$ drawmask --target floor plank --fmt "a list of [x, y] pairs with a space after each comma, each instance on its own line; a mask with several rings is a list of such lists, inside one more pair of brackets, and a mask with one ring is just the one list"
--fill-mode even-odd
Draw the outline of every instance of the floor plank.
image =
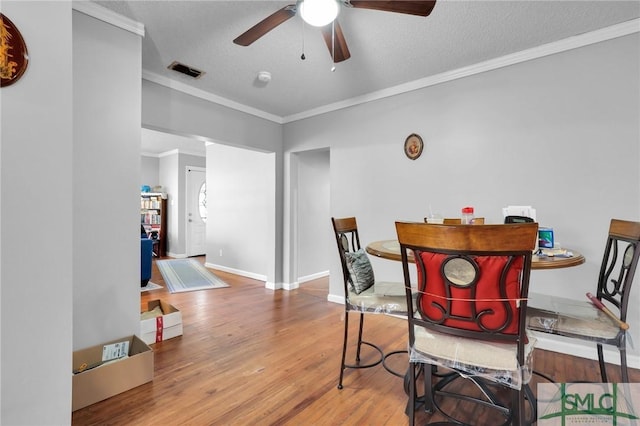
[[[345, 371], [344, 389], [337, 390], [344, 314], [343, 306], [327, 301], [328, 278], [305, 283], [295, 291], [275, 291], [264, 288], [264, 283], [220, 271], [212, 271], [231, 286], [227, 288], [173, 294], [169, 293], [154, 261], [151, 281], [164, 286], [161, 290], [141, 293], [141, 310], [145, 310], [147, 301], [160, 298], [179, 308], [183, 315], [183, 336], [152, 345], [155, 358], [155, 376], [152, 382], [75, 412], [72, 417], [73, 425], [307, 425], [400, 425], [408, 423], [405, 413], [406, 398], [402, 379], [389, 374], [380, 366], [370, 369]], [[585, 380], [599, 381], [597, 362], [541, 350], [535, 352], [535, 368], [562, 382]], [[388, 351], [406, 347], [406, 324], [400, 319], [383, 315], [367, 315], [365, 332]], [[460, 405], [457, 410], [480, 424], [493, 424], [492, 414]], [[416, 415], [417, 424], [441, 421], [444, 417], [420, 412]], [[610, 366], [611, 380], [619, 380], [618, 368]], [[632, 382], [640, 382], [640, 370], [631, 370]], [[401, 368], [407, 362], [401, 356], [392, 361]], [[355, 336], [357, 322], [354, 315], [350, 325]], [[541, 379], [535, 376], [533, 388]]]

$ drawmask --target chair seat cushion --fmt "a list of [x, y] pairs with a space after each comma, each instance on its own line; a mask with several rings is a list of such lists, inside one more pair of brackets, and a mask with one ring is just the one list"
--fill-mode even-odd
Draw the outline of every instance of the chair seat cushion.
[[357, 310], [362, 312], [377, 313], [401, 313], [406, 314], [407, 310], [407, 306], [404, 283], [398, 282], [376, 282], [373, 286], [357, 294], [351, 290], [347, 296], [347, 302], [351, 310]]
[[385, 296], [399, 296], [406, 297], [406, 293], [404, 283], [400, 282], [375, 282], [374, 287], [374, 293], [378, 295]]
[[420, 362], [438, 365], [472, 375], [480, 376], [516, 389], [529, 382], [531, 376], [533, 360], [533, 351], [536, 341], [535, 337], [529, 336], [528, 342], [525, 346], [525, 365], [520, 366], [517, 359], [517, 348], [515, 344], [482, 341], [444, 334], [428, 330], [423, 327], [416, 326], [414, 329], [415, 341], [411, 349], [410, 360], [414, 362]]
[[601, 341], [605, 342], [616, 339], [621, 332], [619, 326], [606, 314], [597, 308], [588, 300], [582, 301], [552, 296], [530, 293], [527, 312], [527, 327], [532, 330], [569, 337], [580, 338], [586, 340]]

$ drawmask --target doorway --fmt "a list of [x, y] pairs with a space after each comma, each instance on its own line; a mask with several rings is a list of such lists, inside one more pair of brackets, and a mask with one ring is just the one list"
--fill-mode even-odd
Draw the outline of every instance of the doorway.
[[[330, 151], [327, 147], [319, 150], [304, 151], [295, 154], [296, 195], [294, 199], [296, 236], [295, 240], [296, 250], [296, 281], [300, 284], [328, 276], [335, 245], [330, 219]], [[328, 292], [328, 279], [326, 288]]]
[[187, 257], [203, 255], [206, 253], [206, 227], [207, 213], [206, 180], [206, 169], [201, 167], [186, 166], [186, 216], [187, 220], [186, 227], [186, 253]]

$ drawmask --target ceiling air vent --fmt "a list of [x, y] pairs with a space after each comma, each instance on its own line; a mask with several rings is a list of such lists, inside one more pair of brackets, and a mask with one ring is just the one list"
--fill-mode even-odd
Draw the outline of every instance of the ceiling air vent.
[[169, 69], [179, 72], [196, 79], [200, 78], [205, 72], [175, 61], [168, 66], [168, 70]]

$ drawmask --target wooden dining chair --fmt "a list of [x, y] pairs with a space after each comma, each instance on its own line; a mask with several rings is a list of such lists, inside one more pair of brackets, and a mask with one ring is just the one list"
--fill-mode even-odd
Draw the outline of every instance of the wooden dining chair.
[[[449, 225], [460, 224], [461, 224], [461, 218], [444, 218], [443, 224]], [[481, 225], [485, 224], [485, 218], [483, 217], [477, 217], [473, 219], [473, 223], [471, 224], [477, 225]]]
[[[417, 314], [408, 316], [410, 363], [407, 375], [409, 393], [407, 408], [409, 424], [413, 426], [418, 397], [416, 383], [421, 372], [424, 377], [424, 409], [428, 412], [439, 411], [454, 424], [475, 424], [474, 418], [464, 418], [465, 411], [447, 412], [441, 408], [443, 399], [448, 397], [473, 402], [489, 408], [494, 417], [484, 424], [507, 424], [522, 425], [536, 420], [535, 399], [528, 385], [532, 369], [532, 354], [536, 339], [526, 334], [526, 310], [532, 254], [538, 229], [538, 224], [468, 226], [464, 225], [431, 225], [423, 223], [395, 222], [400, 245], [408, 309], [413, 310], [412, 286], [417, 288], [416, 304]], [[505, 392], [493, 391], [495, 385], [505, 390], [509, 397], [501, 398]], [[458, 380], [466, 380], [456, 393]], [[415, 260], [415, 264], [410, 263], [410, 252]], [[474, 391], [475, 387], [480, 388], [480, 393]]]
[[608, 380], [602, 345], [613, 345], [619, 350], [622, 383], [629, 383], [626, 354], [627, 326], [626, 322], [631, 288], [640, 253], [640, 222], [611, 219], [594, 297], [596, 301], [592, 301], [585, 295], [577, 295], [571, 298], [552, 297], [531, 293], [528, 308], [528, 327], [534, 331], [563, 336], [596, 344], [602, 382], [607, 384]]
[[[350, 368], [370, 368], [382, 363], [384, 368], [391, 373], [399, 377], [403, 377], [404, 372], [400, 373], [393, 370], [384, 363], [388, 357], [393, 355], [408, 352], [404, 350], [394, 350], [385, 354], [380, 346], [363, 339], [364, 321], [365, 314], [384, 314], [407, 315], [407, 309], [404, 286], [404, 282], [384, 282], [375, 280], [373, 269], [366, 253], [361, 246], [356, 218], [351, 216], [346, 218], [332, 218], [335, 237], [342, 267], [345, 299], [345, 316], [342, 354], [338, 389], [342, 389], [345, 369]], [[353, 363], [346, 363], [347, 349], [349, 345], [349, 317], [351, 312], [359, 314], [359, 325], [355, 351], [355, 358]], [[366, 363], [361, 363], [361, 353], [363, 345], [373, 349], [378, 353], [374, 360]]]

